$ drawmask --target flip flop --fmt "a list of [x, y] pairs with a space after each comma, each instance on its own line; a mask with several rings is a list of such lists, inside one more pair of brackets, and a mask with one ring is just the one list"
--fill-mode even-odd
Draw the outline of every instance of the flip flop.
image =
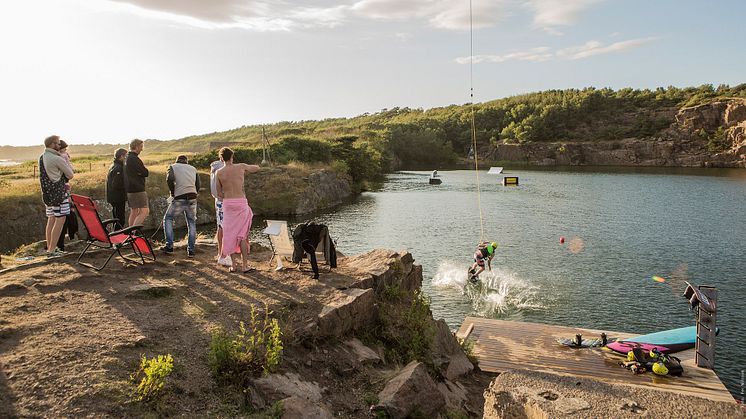
[[255, 269], [257, 268], [251, 267], [243, 271], [244, 274], [247, 273], [257, 270]]

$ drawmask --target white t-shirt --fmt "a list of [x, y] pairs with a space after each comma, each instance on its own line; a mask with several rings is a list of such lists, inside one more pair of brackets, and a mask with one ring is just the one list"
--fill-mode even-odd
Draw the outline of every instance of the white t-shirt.
[[218, 200], [217, 193], [217, 179], [216, 172], [220, 169], [225, 166], [225, 162], [219, 160], [211, 163], [210, 182], [211, 193], [214, 198]]

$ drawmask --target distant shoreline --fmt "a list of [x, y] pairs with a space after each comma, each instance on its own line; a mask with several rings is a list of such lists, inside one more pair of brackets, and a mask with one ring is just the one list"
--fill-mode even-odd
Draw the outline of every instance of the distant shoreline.
[[0, 159], [0, 167], [3, 167], [20, 165], [23, 162], [19, 162], [14, 160], [4, 159]]

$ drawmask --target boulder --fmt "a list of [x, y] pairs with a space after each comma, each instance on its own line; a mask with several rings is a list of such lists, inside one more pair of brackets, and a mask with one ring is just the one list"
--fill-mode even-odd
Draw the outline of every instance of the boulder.
[[441, 319], [433, 323], [434, 333], [432, 352], [432, 358], [435, 365], [446, 379], [453, 380], [466, 374], [470, 373], [475, 368], [461, 348], [457, 340], [444, 320]]
[[284, 374], [274, 374], [254, 380], [254, 387], [264, 395], [266, 400], [274, 400], [293, 396], [315, 402], [322, 400], [322, 389], [314, 382], [304, 382], [299, 375], [294, 373], [286, 373]]
[[366, 289], [351, 288], [339, 291], [339, 297], [335, 300], [325, 305], [318, 316], [315, 333], [317, 337], [334, 336], [341, 336], [351, 331], [366, 327], [370, 325], [376, 317], [375, 295], [372, 289]]
[[405, 418], [410, 416], [433, 417], [445, 406], [446, 402], [444, 397], [438, 390], [437, 386], [428, 374], [425, 365], [417, 361], [413, 361], [401, 370], [399, 374], [387, 383], [385, 387], [378, 395], [380, 403], [373, 409], [384, 411], [391, 419]]
[[344, 343], [347, 347], [351, 349], [355, 357], [356, 361], [362, 364], [377, 364], [382, 362], [381, 357], [372, 349], [364, 345], [356, 338], [354, 338], [349, 340]]
[[373, 288], [377, 295], [388, 286], [397, 286], [404, 290], [411, 291], [420, 289], [422, 281], [421, 266], [413, 264], [414, 258], [408, 251], [404, 250], [398, 252], [382, 249], [377, 249], [370, 252], [345, 258], [344, 264], [350, 275], [357, 280], [349, 286], [360, 288]]
[[442, 394], [445, 400], [448, 410], [455, 411], [463, 410], [464, 406], [468, 399], [466, 387], [457, 382], [452, 382], [448, 380], [445, 380], [437, 384], [438, 391]]
[[306, 399], [295, 396], [292, 396], [281, 400], [283, 410], [282, 419], [331, 419], [334, 417], [328, 408], [324, 405], [320, 403], [314, 403]]

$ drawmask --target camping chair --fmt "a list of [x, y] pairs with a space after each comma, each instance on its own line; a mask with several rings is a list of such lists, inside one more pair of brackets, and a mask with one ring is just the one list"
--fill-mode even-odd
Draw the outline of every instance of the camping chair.
[[[269, 261], [270, 265], [274, 258], [277, 258], [277, 265], [276, 270], [282, 270], [284, 267], [282, 261], [283, 258], [292, 259], [294, 251], [294, 244], [289, 232], [287, 222], [275, 220], [266, 220], [267, 227], [263, 231], [269, 238], [273, 254]], [[328, 264], [323, 253], [323, 245], [321, 242], [317, 247], [316, 252], [317, 260], [321, 263]], [[300, 269], [302, 261], [295, 267]], [[338, 257], [342, 253], [337, 251]]]
[[267, 227], [263, 230], [263, 234], [268, 235], [273, 254], [269, 261], [270, 265], [275, 256], [277, 259], [277, 269], [278, 271], [283, 269], [282, 259], [283, 257], [292, 258], [294, 249], [292, 241], [289, 234], [287, 223], [286, 221], [270, 220], [266, 220]]
[[[91, 198], [75, 194], [71, 194], [72, 201], [88, 233], [87, 244], [76, 262], [82, 265], [100, 271], [107, 265], [115, 253], [125, 260], [145, 264], [145, 256], [155, 261], [155, 255], [149, 241], [141, 232], [142, 226], [137, 225], [109, 232], [106, 227], [114, 225], [118, 220], [113, 218], [101, 222], [95, 202]], [[104, 263], [99, 267], [80, 261], [91, 246], [104, 249], [111, 249], [111, 253]], [[129, 257], [122, 254], [121, 249], [128, 246], [132, 248], [135, 258]]]

